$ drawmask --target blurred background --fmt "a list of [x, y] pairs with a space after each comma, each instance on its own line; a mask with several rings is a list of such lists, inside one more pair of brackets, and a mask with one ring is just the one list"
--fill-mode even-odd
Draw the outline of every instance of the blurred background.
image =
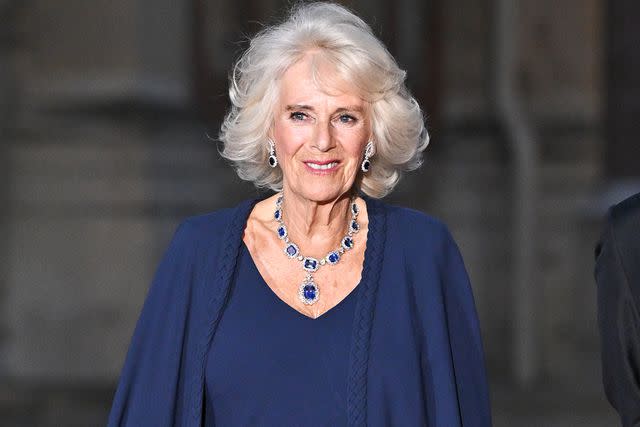
[[[152, 275], [177, 223], [185, 217], [232, 205], [258, 192], [238, 178], [218, 154], [217, 129], [227, 107], [227, 76], [233, 60], [247, 46], [245, 38], [282, 16], [291, 3], [278, 0], [92, 0], [0, 0], [0, 426], [103, 426], [127, 346]], [[640, 119], [640, 33], [634, 29], [640, 15], [640, 3], [635, 0], [364, 0], [344, 2], [368, 21], [408, 73], [408, 84], [425, 109], [432, 138], [422, 169], [407, 176], [387, 201], [417, 208], [445, 220], [462, 250], [473, 284], [485, 344], [496, 426], [615, 426], [616, 418], [604, 398], [601, 382], [592, 253], [607, 207], [640, 189]]]

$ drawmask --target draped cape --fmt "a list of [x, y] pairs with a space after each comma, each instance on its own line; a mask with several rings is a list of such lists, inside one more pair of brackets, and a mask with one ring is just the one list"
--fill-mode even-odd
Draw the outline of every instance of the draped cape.
[[[413, 210], [388, 205], [366, 197], [369, 222], [365, 255], [367, 261], [363, 270], [352, 330], [347, 397], [347, 417], [349, 426], [378, 426], [483, 427], [491, 425], [489, 401], [480, 333], [470, 284], [458, 249], [446, 227], [438, 220]], [[131, 342], [112, 405], [108, 426], [201, 426], [205, 416], [205, 365], [207, 353], [227, 300], [247, 218], [257, 200], [248, 200], [233, 208], [187, 219], [178, 228], [152, 282]]]

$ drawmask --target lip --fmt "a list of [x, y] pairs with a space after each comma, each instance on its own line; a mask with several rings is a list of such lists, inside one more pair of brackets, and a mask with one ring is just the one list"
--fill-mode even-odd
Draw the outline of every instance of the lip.
[[[340, 164], [339, 160], [333, 159], [328, 160], [307, 160], [303, 161], [304, 164], [307, 171], [313, 174], [320, 175], [325, 175], [330, 174], [334, 172], [339, 168]], [[334, 164], [334, 166], [322, 169], [314, 168], [309, 164], [317, 165], [322, 167], [326, 167], [328, 165]]]

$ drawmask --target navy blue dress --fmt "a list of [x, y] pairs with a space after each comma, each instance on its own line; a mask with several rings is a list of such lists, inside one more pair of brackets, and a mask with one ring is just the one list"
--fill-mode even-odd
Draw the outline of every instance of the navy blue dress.
[[[242, 244], [243, 229], [256, 200], [245, 201], [237, 207], [189, 219], [181, 224], [155, 275], [133, 337], [110, 414], [108, 427], [200, 427], [204, 425], [328, 425], [358, 427], [418, 426], [439, 427], [490, 427], [491, 418], [481, 339], [470, 285], [458, 247], [444, 224], [425, 214], [367, 198], [368, 230], [362, 278], [353, 294], [318, 319], [307, 319], [281, 301], [260, 280]], [[262, 292], [261, 304], [252, 303], [257, 292]]]
[[246, 246], [242, 244], [229, 301], [222, 316], [208, 355], [205, 375], [206, 389], [206, 407], [205, 418], [207, 426], [347, 426], [347, 384], [352, 326], [359, 287], [357, 287], [337, 305], [315, 320], [305, 316], [281, 300], [269, 287], [260, 275]]

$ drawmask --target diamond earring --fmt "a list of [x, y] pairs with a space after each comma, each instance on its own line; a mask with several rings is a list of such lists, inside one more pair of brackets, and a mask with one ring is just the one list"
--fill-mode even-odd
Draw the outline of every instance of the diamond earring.
[[268, 161], [270, 168], [274, 168], [278, 165], [278, 161], [275, 152], [275, 146], [274, 142], [270, 139], [268, 140], [269, 148], [269, 154]]
[[374, 153], [374, 148], [373, 141], [369, 141], [366, 146], [363, 161], [361, 165], [361, 170], [365, 173], [369, 171], [371, 166], [370, 156], [371, 157], [372, 157]]

